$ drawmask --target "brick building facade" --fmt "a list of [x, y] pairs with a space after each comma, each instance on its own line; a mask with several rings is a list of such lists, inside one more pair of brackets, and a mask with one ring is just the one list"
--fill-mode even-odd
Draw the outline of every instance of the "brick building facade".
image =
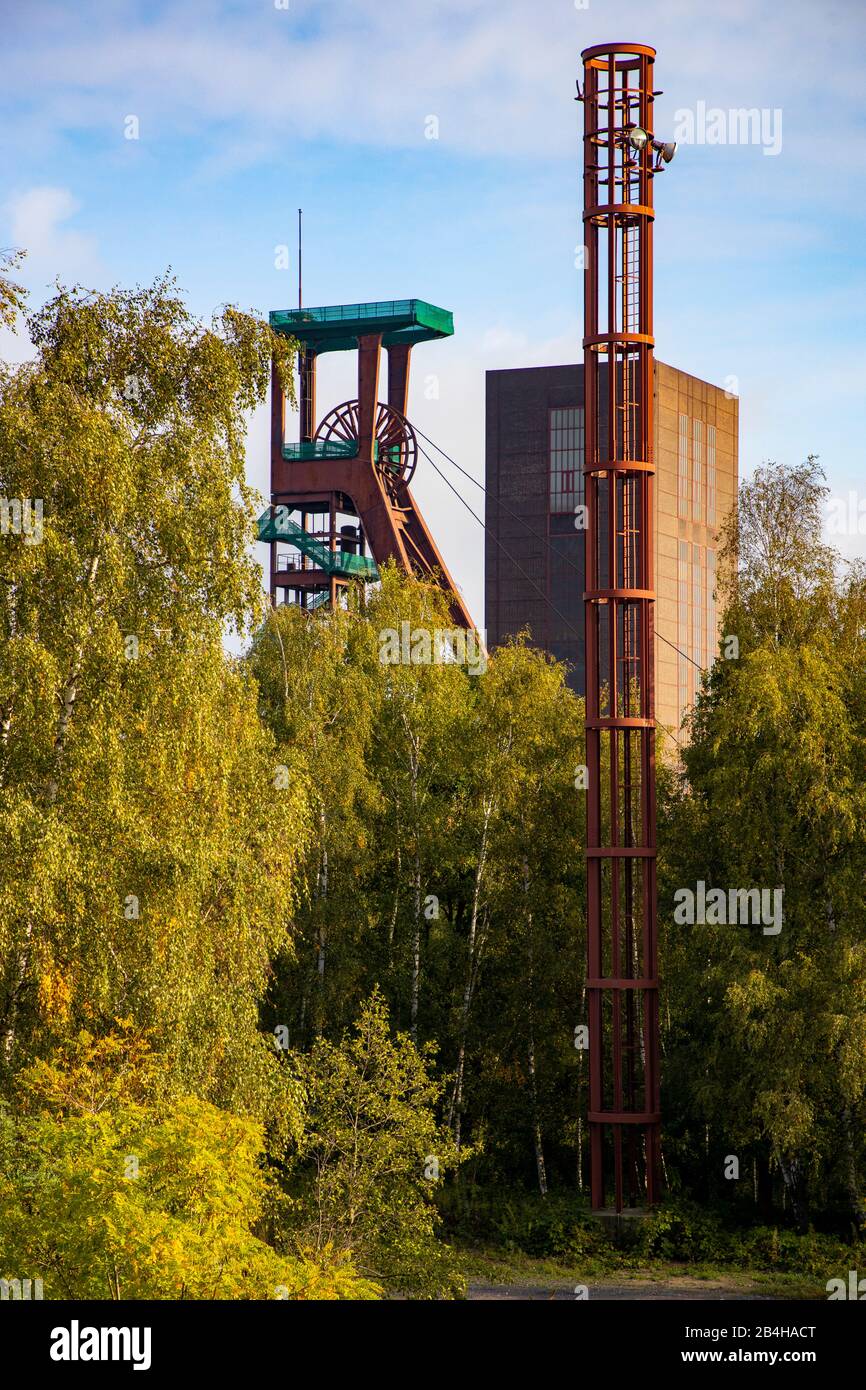
[[[569, 684], [579, 693], [584, 693], [583, 606], [585, 532], [576, 527], [576, 508], [583, 504], [583, 367], [577, 365], [489, 371], [486, 378], [486, 480], [485, 623], [490, 649], [527, 627], [534, 643], [570, 665]], [[655, 365], [655, 462], [656, 714], [659, 725], [677, 735], [701, 675], [715, 656], [718, 636], [716, 582], [719, 528], [735, 502], [738, 476], [738, 401], [719, 388], [657, 361]]]

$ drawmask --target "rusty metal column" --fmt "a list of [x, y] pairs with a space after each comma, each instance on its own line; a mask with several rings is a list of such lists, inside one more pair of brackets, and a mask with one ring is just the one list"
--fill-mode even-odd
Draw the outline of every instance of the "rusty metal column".
[[388, 348], [388, 404], [405, 416], [407, 412], [411, 344], [398, 344]]
[[302, 442], [309, 442], [314, 438], [316, 430], [316, 354], [307, 346], [299, 355], [299, 374], [300, 438]]
[[590, 1066], [589, 1120], [592, 1207], [650, 1205], [658, 1199], [660, 1123], [656, 893], [653, 527], [653, 337], [652, 316], [653, 48], [636, 44], [603, 44], [584, 50], [584, 241], [587, 253], [584, 287], [585, 479], [587, 514], [585, 607], [587, 792], [587, 978]]
[[358, 457], [371, 465], [374, 461], [374, 446], [376, 439], [376, 426], [378, 410], [378, 394], [382, 333], [361, 335], [358, 340], [358, 436], [359, 444]]

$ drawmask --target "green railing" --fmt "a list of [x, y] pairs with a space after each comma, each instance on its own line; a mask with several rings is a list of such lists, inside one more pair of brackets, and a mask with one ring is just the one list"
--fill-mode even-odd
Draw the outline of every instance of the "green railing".
[[[433, 336], [450, 336], [454, 333], [453, 313], [418, 298], [386, 301], [370, 301], [351, 304], [311, 307], [271, 312], [268, 318], [272, 327], [290, 332], [318, 325], [327, 330], [337, 330], [344, 326], [348, 334], [355, 335], [365, 326], [377, 325], [386, 335], [390, 329], [402, 336], [401, 330], [408, 330], [408, 340]], [[413, 334], [412, 329], [423, 330]]]
[[369, 319], [384, 320], [389, 318], [412, 319], [423, 316], [424, 320], [438, 319], [437, 323], [429, 322], [430, 327], [439, 327], [444, 333], [453, 329], [453, 318], [451, 313], [418, 299], [403, 299], [401, 300], [360, 302], [352, 304], [313, 307], [273, 312], [272, 318], [286, 324], [355, 322]]
[[358, 452], [358, 440], [313, 440], [312, 441], [285, 443], [282, 448], [282, 457], [288, 461], [305, 461], [355, 457]]
[[282, 541], [292, 544], [324, 572], [342, 577], [355, 577], [371, 581], [378, 578], [378, 569], [373, 559], [341, 550], [335, 552], [312, 536], [287, 515], [274, 515], [274, 508], [268, 507], [258, 519], [258, 540], [268, 543]]
[[[287, 461], [307, 461], [357, 457], [359, 446], [358, 440], [314, 440], [312, 441], [284, 443], [282, 449], [282, 456]], [[377, 461], [379, 452], [379, 441], [373, 440], [373, 460]], [[396, 447], [399, 455], [399, 446], [387, 446], [392, 450]]]

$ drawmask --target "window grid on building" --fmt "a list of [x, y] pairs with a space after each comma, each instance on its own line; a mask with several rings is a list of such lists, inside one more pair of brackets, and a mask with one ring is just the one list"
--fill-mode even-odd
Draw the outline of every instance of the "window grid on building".
[[707, 665], [717, 658], [718, 645], [715, 589], [716, 587], [716, 552], [708, 548], [706, 558], [707, 571], [706, 578], [706, 629]]
[[705, 664], [703, 645], [703, 596], [702, 573], [702, 547], [696, 544], [691, 547], [692, 551], [692, 649], [691, 654], [693, 663], [691, 667], [693, 700], [700, 685], [700, 674]]
[[689, 468], [688, 445], [688, 416], [680, 413], [679, 418], [678, 458], [678, 515], [683, 518], [688, 518], [689, 512]]
[[585, 416], [583, 407], [554, 408], [550, 412], [550, 455], [549, 468], [550, 474], [549, 505], [551, 513], [569, 513], [584, 502], [584, 478]]
[[689, 672], [690, 668], [688, 659], [689, 629], [689, 542], [680, 541], [678, 551], [678, 646], [679, 650], [678, 665], [678, 696], [679, 718], [681, 724], [686, 709], [689, 703]]
[[707, 433], [707, 526], [716, 526], [716, 429], [715, 425], [709, 425]]
[[695, 522], [703, 522], [703, 424], [702, 420], [694, 419], [693, 424], [693, 481], [692, 504], [692, 517]]

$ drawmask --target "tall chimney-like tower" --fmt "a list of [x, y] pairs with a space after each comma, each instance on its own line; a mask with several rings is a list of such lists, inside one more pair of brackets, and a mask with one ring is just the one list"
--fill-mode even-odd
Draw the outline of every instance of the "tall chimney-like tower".
[[589, 1118], [593, 1208], [651, 1205], [659, 1198], [660, 1121], [656, 888], [653, 512], [653, 179], [674, 152], [653, 139], [653, 47], [610, 42], [583, 51], [585, 292], [584, 307], [586, 562], [587, 927], [590, 1076]]

